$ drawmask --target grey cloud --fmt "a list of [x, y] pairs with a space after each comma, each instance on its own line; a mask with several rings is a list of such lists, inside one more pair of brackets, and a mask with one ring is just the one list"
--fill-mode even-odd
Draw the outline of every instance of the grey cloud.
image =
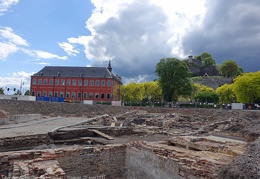
[[[114, 57], [112, 61], [113, 70], [124, 78], [136, 78], [141, 75], [147, 75], [145, 80], [153, 80], [155, 77], [155, 67], [160, 58], [169, 56], [171, 52], [171, 48], [166, 46], [167, 41], [173, 35], [167, 31], [165, 24], [168, 19], [161, 8], [151, 4], [147, 1], [136, 1], [120, 12], [118, 18], [110, 18], [107, 22], [95, 27], [95, 31], [98, 35], [94, 36], [94, 40], [90, 42], [91, 49], [91, 53], [95, 54], [97, 57], [101, 50], [97, 48], [101, 46], [106, 48], [105, 53]], [[103, 63], [102, 61], [95, 61], [93, 65], [99, 65]]]
[[247, 1], [239, 0], [228, 0], [230, 1], [222, 0], [214, 1], [208, 0], [206, 4], [207, 8], [207, 12], [205, 16], [205, 19], [201, 27], [191, 27], [189, 33], [186, 34], [183, 39], [183, 45], [184, 51], [187, 55], [192, 48], [194, 56], [206, 51], [211, 53], [219, 65], [225, 60], [232, 59], [236, 60], [239, 65], [243, 67], [245, 71], [256, 71], [260, 70], [259, 66], [259, 62], [260, 53], [259, 49], [260, 41], [260, 1], [252, 0]]

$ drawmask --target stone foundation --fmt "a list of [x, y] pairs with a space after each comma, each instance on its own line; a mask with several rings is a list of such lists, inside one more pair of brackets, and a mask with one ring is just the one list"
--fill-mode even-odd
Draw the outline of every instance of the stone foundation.
[[215, 138], [205, 137], [201, 138], [187, 137], [178, 137], [170, 141], [158, 142], [135, 141], [128, 144], [120, 144], [90, 147], [70, 146], [62, 148], [39, 150], [31, 150], [15, 152], [4, 152], [0, 153], [0, 172], [3, 176], [15, 178], [15, 177], [52, 178], [88, 178], [125, 179], [129, 178], [156, 179], [161, 178], [165, 179], [200, 178], [218, 178], [217, 174], [220, 168], [230, 163], [235, 157], [243, 154], [246, 142], [232, 140], [227, 140], [223, 138]]

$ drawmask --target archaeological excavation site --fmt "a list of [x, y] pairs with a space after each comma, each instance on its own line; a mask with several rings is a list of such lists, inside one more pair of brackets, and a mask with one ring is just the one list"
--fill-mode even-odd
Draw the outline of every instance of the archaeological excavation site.
[[93, 105], [70, 103], [37, 102], [31, 101], [0, 100], [0, 178], [40, 178], [54, 179], [59, 178], [78, 179], [82, 178], [89, 179], [196, 179], [200, 178], [221, 179], [255, 179], [260, 178], [260, 110], [201, 109], [197, 108], [140, 107], [123, 106], [119, 107], [104, 105]]

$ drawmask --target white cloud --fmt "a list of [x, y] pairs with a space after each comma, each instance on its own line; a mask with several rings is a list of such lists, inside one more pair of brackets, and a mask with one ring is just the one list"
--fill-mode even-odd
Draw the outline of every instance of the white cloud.
[[[61, 56], [47, 52], [39, 50], [32, 50], [28, 49], [29, 45], [25, 39], [24, 39], [20, 36], [14, 33], [14, 31], [9, 27], [0, 27], [0, 40], [3, 42], [0, 42], [0, 60], [4, 61], [4, 60], [8, 58], [8, 56], [19, 51], [20, 51], [29, 55], [29, 56], [41, 59], [52, 59], [67, 60], [67, 56]], [[75, 51], [74, 49], [73, 53], [77, 53], [76, 49]], [[72, 44], [69, 44], [66, 46], [70, 45]]]
[[62, 57], [55, 54], [50, 53], [48, 52], [36, 50], [37, 51], [33, 51], [36, 56], [36, 58], [45, 59], [54, 59], [67, 60], [67, 56], [62, 56]]
[[42, 62], [36, 64], [40, 65], [44, 65], [45, 66], [50, 65], [50, 63]]
[[[29, 73], [23, 72], [25, 71], [22, 71], [14, 73], [9, 77], [0, 77], [0, 87], [4, 89], [5, 90], [5, 94], [11, 94], [15, 93], [14, 88], [19, 89], [20, 91], [20, 87], [23, 94], [25, 91], [30, 89], [30, 76], [34, 74], [36, 72]], [[8, 93], [7, 88], [10, 88], [10, 90]]]
[[77, 50], [75, 50], [73, 45], [69, 43], [63, 42], [57, 44], [69, 55], [71, 56], [75, 56], [80, 52]]
[[0, 3], [0, 16], [4, 15], [4, 12], [8, 10], [11, 6], [16, 4], [20, 1], [18, 0], [1, 0]]
[[91, 32], [90, 36], [71, 37], [67, 39], [69, 44], [78, 45], [83, 45], [85, 54], [88, 59], [95, 59], [93, 66], [102, 64], [112, 57], [113, 59], [112, 65], [113, 71], [122, 76], [125, 81], [132, 80], [152, 80], [156, 77], [154, 72], [156, 64], [161, 58], [174, 56], [175, 57], [183, 57], [182, 42], [182, 38], [186, 31], [191, 27], [200, 27], [205, 15], [205, 0], [200, 0], [196, 1], [190, 0], [185, 0], [181, 1], [177, 0], [127, 0], [123, 1], [105, 0], [92, 0], [95, 9], [86, 23], [87, 29]]
[[41, 59], [52, 59], [67, 60], [68, 57], [66, 56], [58, 56], [58, 55], [43, 51], [39, 50], [30, 50], [22, 48], [21, 51], [22, 51], [32, 57], [37, 58], [34, 60], [39, 61]]
[[18, 51], [18, 47], [15, 45], [11, 43], [4, 43], [0, 42], [0, 61], [4, 61], [9, 55]]
[[8, 27], [0, 27], [0, 39], [2, 39], [6, 40], [10, 43], [20, 46], [29, 46], [25, 39], [24, 39], [18, 35], [17, 35], [13, 32], [12, 28]]
[[0, 42], [0, 61], [3, 61], [9, 57], [9, 55], [10, 55], [19, 51], [22, 46], [28, 46], [28, 43], [23, 38], [18, 35], [16, 35], [10, 27], [1, 27], [0, 25], [0, 40], [3, 42]]

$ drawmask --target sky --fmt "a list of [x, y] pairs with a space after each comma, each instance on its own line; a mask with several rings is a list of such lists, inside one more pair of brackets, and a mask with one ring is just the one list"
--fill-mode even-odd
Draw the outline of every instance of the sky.
[[23, 93], [30, 88], [30, 76], [39, 71], [45, 66], [107, 66], [110, 59], [112, 63], [113, 73], [123, 77], [123, 83], [151, 81], [157, 78], [155, 71], [156, 64], [163, 58], [173, 57], [181, 60], [185, 59], [190, 55], [196, 56], [204, 52], [210, 53], [219, 65], [228, 58], [234, 60], [247, 72], [260, 71], [260, 65], [259, 61], [260, 53], [260, 0], [219, 0], [215, 1], [209, 0], [93, 0], [0, 0], [0, 86], [8, 93], [6, 89], [21, 89]]

